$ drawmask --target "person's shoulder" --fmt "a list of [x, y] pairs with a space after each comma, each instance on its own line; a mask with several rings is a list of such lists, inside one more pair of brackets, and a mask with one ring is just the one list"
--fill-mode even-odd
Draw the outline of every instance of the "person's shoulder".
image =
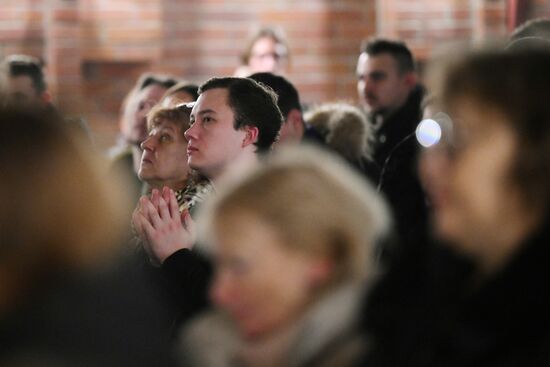
[[189, 366], [225, 366], [229, 365], [229, 361], [233, 359], [239, 344], [239, 338], [236, 330], [226, 315], [215, 311], [210, 311], [199, 315], [188, 323], [180, 332], [176, 349], [179, 360]]

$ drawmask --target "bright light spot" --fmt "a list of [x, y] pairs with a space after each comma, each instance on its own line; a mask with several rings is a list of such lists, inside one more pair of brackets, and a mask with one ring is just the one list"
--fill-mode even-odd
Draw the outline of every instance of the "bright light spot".
[[422, 146], [426, 147], [430, 147], [436, 144], [440, 141], [442, 133], [442, 129], [438, 122], [432, 119], [424, 119], [418, 124], [416, 131], [416, 137], [418, 141]]

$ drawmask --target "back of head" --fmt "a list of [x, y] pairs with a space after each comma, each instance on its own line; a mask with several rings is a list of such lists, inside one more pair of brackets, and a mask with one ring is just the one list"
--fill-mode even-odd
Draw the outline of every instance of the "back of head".
[[372, 153], [374, 134], [372, 126], [368, 121], [366, 116], [358, 107], [343, 103], [328, 103], [312, 109], [306, 113], [305, 118], [306, 122], [318, 131], [324, 138], [328, 146], [340, 154], [350, 162], [360, 165], [363, 160], [372, 158]]
[[272, 73], [264, 72], [259, 73], [255, 73], [249, 76], [249, 78], [269, 87], [276, 93], [278, 97], [277, 104], [284, 118], [286, 118], [291, 110], [296, 109], [302, 111], [298, 92], [292, 83], [282, 76], [279, 76]]
[[[550, 99], [550, 74], [547, 69], [550, 64], [550, 53], [547, 48], [541, 49], [528, 48], [530, 49], [503, 50], [499, 49], [472, 53], [451, 62], [444, 77], [437, 80], [432, 89], [440, 96], [444, 108], [451, 109], [457, 101], [463, 99], [477, 104], [484, 109], [493, 109], [501, 113], [505, 118], [497, 122], [508, 124], [516, 136], [518, 142], [517, 153], [511, 172], [512, 178], [527, 202], [532, 208], [543, 211], [550, 207], [550, 179], [548, 175], [550, 168], [550, 109], [547, 104]], [[498, 121], [488, 121], [486, 123], [495, 123]]]
[[168, 89], [163, 97], [163, 99], [167, 97], [180, 92], [184, 92], [188, 94], [195, 102], [198, 97], [198, 90], [199, 86], [193, 83], [191, 83], [187, 81], [180, 81]]
[[550, 40], [550, 19], [539, 18], [541, 19], [532, 19], [527, 21], [516, 28], [513, 32], [510, 37], [511, 40], [516, 40], [521, 38], [530, 37], [536, 37], [548, 40]]
[[66, 129], [66, 125], [49, 115], [3, 106], [0, 110], [0, 121], [3, 131], [0, 135], [0, 171], [2, 175], [0, 182], [0, 199], [3, 204], [0, 209], [0, 307], [10, 307], [27, 293], [40, 288], [56, 273], [78, 269], [96, 263], [110, 253], [124, 221], [125, 205], [123, 192], [103, 181], [104, 173], [100, 169], [99, 161], [80, 144]]
[[234, 129], [239, 129], [245, 126], [253, 126], [258, 128], [258, 136], [257, 140], [254, 144], [257, 148], [257, 152], [264, 152], [269, 150], [278, 137], [279, 131], [283, 122], [283, 117], [280, 110], [277, 105], [277, 95], [271, 90], [248, 78], [225, 77], [223, 78], [213, 78], [204, 83], [199, 89], [199, 95], [211, 89], [226, 89], [228, 92], [228, 103], [233, 111], [235, 119], [234, 124]]
[[298, 252], [328, 256], [334, 261], [335, 265], [332, 281], [360, 281], [370, 269], [369, 265], [371, 245], [388, 229], [388, 212], [385, 204], [372, 187], [367, 184], [341, 161], [321, 149], [304, 146], [289, 146], [280, 149], [264, 163], [255, 167], [232, 182], [227, 182], [215, 198], [207, 204], [199, 222], [200, 232], [207, 244], [216, 241], [216, 234], [212, 231], [218, 222], [228, 218], [238, 218], [239, 213], [252, 215], [272, 226], [283, 241], [284, 245]]
[[415, 71], [415, 65], [412, 53], [404, 42], [394, 40], [377, 38], [373, 38], [364, 42], [361, 47], [361, 52], [373, 56], [384, 54], [389, 54], [396, 60], [398, 69], [401, 74]]

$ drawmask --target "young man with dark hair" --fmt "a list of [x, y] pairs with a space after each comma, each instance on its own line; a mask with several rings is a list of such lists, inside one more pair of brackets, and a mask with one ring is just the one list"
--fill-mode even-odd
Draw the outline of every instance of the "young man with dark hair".
[[268, 151], [277, 138], [280, 130], [283, 118], [277, 104], [277, 95], [251, 79], [243, 78], [228, 77], [210, 79], [199, 88], [199, 97], [193, 108], [191, 115], [191, 126], [185, 133], [188, 143], [188, 162], [191, 168], [195, 169], [210, 179], [215, 181], [227, 168], [230, 163], [240, 158], [255, 158], [257, 153]]
[[392, 207], [396, 223], [396, 228], [399, 239], [405, 243], [420, 241], [425, 236], [427, 219], [424, 195], [418, 179], [417, 169], [418, 145], [413, 133], [421, 119], [421, 103], [424, 89], [418, 84], [412, 53], [404, 43], [398, 41], [382, 39], [371, 39], [363, 45], [357, 64], [358, 92], [361, 101], [368, 110], [370, 120], [375, 128], [375, 139], [374, 160], [379, 167], [381, 173], [378, 187], [387, 197]]
[[[191, 127], [184, 133], [188, 143], [188, 165], [215, 183], [229, 169], [230, 165], [239, 160], [255, 160], [259, 154], [270, 150], [278, 135], [283, 119], [277, 104], [277, 94], [251, 79], [228, 77], [211, 79], [199, 88], [199, 97], [193, 106], [190, 117]], [[193, 222], [187, 210], [180, 215], [174, 193], [166, 188], [160, 192], [154, 189], [150, 198], [144, 196], [140, 200], [140, 208], [134, 218], [134, 226], [148, 247], [148, 251], [162, 267], [163, 271], [173, 283], [184, 302], [182, 319], [186, 319], [207, 304], [207, 290], [211, 275], [211, 264], [193, 250], [195, 239]]]

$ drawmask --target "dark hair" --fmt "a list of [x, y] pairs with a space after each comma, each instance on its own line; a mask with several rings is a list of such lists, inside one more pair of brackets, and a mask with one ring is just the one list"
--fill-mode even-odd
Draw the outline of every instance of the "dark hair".
[[522, 191], [527, 203], [547, 211], [550, 200], [550, 130], [550, 109], [548, 105], [550, 98], [550, 74], [547, 69], [550, 64], [550, 52], [546, 50], [531, 50], [516, 50], [512, 52], [503, 50], [486, 51], [470, 54], [450, 66], [442, 81], [441, 100], [444, 106], [451, 106], [460, 98], [476, 101], [485, 109], [493, 108], [503, 113], [506, 118], [501, 121], [514, 131], [518, 141], [518, 148], [512, 172], [513, 180]]
[[540, 19], [532, 19], [525, 22], [516, 28], [513, 32], [510, 37], [511, 40], [516, 40], [521, 38], [530, 37], [537, 37], [545, 39], [550, 41], [550, 19], [538, 18]]
[[163, 97], [163, 99], [167, 97], [182, 91], [187, 93], [188, 94], [192, 97], [194, 101], [196, 101], [198, 97], [198, 85], [191, 83], [187, 81], [181, 81], [175, 84], [166, 91]]
[[404, 42], [394, 40], [374, 38], [364, 42], [361, 47], [361, 52], [373, 56], [383, 54], [389, 54], [396, 60], [399, 72], [402, 74], [415, 71], [415, 65], [413, 56], [411, 52]]
[[258, 73], [254, 73], [248, 77], [272, 89], [278, 96], [277, 104], [285, 120], [292, 109], [297, 109], [302, 112], [298, 91], [286, 78], [267, 72], [262, 72]]
[[287, 54], [281, 56], [288, 56], [288, 45], [282, 31], [271, 27], [262, 27], [252, 34], [252, 36], [248, 39], [246, 47], [241, 55], [241, 62], [243, 65], [247, 65], [252, 55], [252, 50], [255, 43], [260, 39], [264, 38], [268, 38], [272, 39], [275, 43], [283, 45]]
[[253, 126], [257, 127], [259, 131], [257, 140], [255, 144], [259, 152], [263, 152], [269, 150], [278, 137], [279, 131], [283, 122], [283, 118], [280, 110], [277, 105], [277, 96], [274, 91], [263, 86], [257, 82], [248, 78], [224, 77], [222, 78], [213, 78], [204, 83], [199, 89], [199, 94], [211, 89], [219, 88], [228, 90], [228, 104], [232, 109], [235, 116], [234, 128], [239, 129], [245, 126]]
[[2, 72], [5, 73], [11, 77], [24, 76], [28, 76], [31, 80], [37, 95], [39, 95], [46, 91], [47, 87], [43, 70], [43, 62], [34, 57], [26, 55], [11, 55], [6, 57], [2, 63]]
[[158, 85], [167, 89], [173, 87], [178, 81], [177, 79], [168, 75], [151, 73], [142, 74], [136, 83], [135, 88], [136, 91], [139, 91], [151, 85]]

